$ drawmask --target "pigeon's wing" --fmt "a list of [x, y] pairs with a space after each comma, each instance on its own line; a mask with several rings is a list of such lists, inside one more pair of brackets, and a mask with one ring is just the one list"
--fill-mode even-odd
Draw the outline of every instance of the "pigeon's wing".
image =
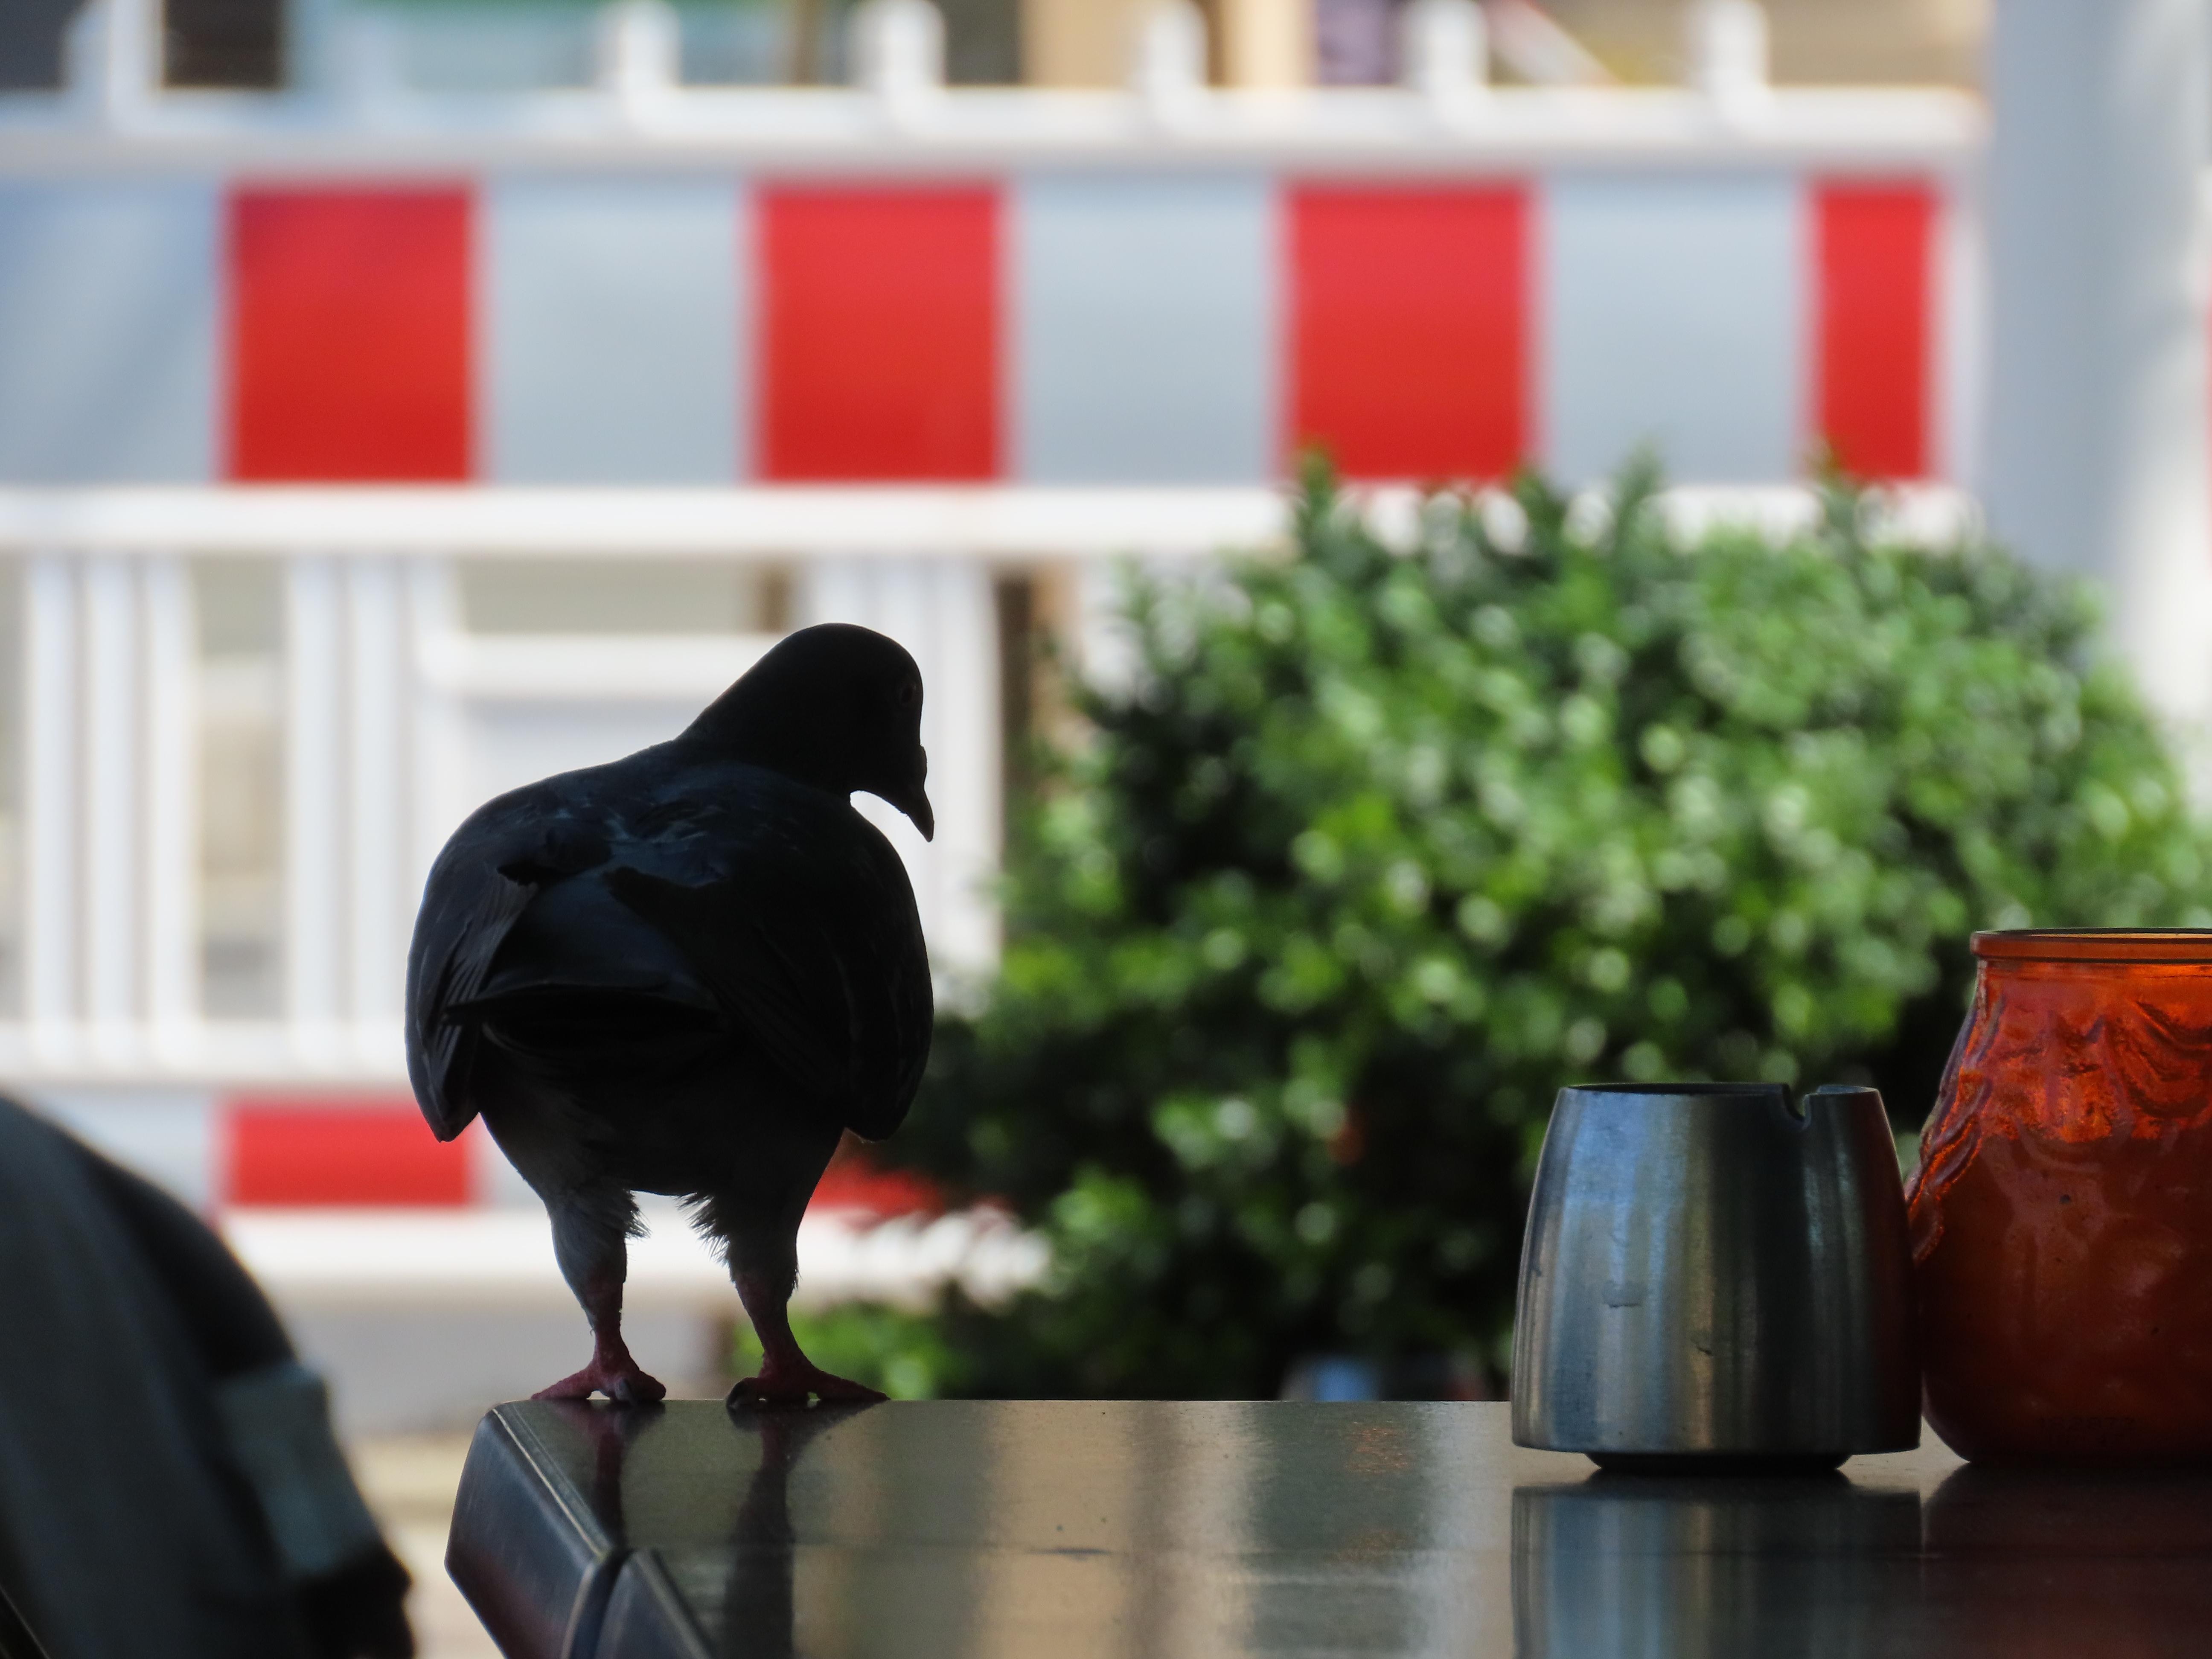
[[929, 1048], [933, 1009], [928, 964], [912, 890], [898, 856], [881, 835], [841, 801], [834, 812], [787, 818], [770, 810], [753, 815], [753, 831], [696, 882], [626, 868], [610, 869], [604, 878], [611, 891], [677, 945], [732, 1020], [803, 1092], [862, 1137], [880, 1139], [901, 1123], [918, 1087]]
[[542, 884], [604, 863], [610, 854], [605, 836], [538, 786], [490, 802], [457, 831], [433, 867], [410, 945], [405, 996], [405, 1042], [410, 1082], [425, 1119], [441, 1141], [455, 1139], [477, 1115], [467, 1085], [479, 1034], [476, 1022], [461, 1015], [482, 991], [501, 945]]

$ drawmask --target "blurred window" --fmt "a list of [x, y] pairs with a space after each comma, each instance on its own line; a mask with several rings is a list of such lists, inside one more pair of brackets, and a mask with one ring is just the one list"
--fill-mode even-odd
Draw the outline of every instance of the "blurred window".
[[79, 0], [0, 0], [0, 91], [59, 88], [64, 77], [63, 40], [67, 24], [78, 8]]
[[1316, 76], [1322, 85], [1380, 85], [1395, 82], [1398, 71], [1397, 40], [1399, 0], [1314, 0]]
[[953, 84], [1008, 84], [1021, 79], [1021, 49], [1018, 0], [938, 0], [946, 27], [945, 69], [947, 81]]
[[588, 86], [593, 79], [596, 16], [592, 7], [572, 3], [529, 3], [529, 0], [461, 0], [461, 3], [442, 3], [441, 0], [404, 0], [378, 9], [397, 25], [400, 75], [407, 85], [434, 91], [524, 91], [537, 88]]
[[[799, 77], [801, 59], [817, 67], [834, 56], [834, 6], [795, 7], [766, 0], [711, 0], [707, 3], [686, 3], [679, 9], [681, 78], [688, 84], [772, 84]], [[811, 22], [815, 36], [806, 52], [799, 52], [794, 36], [794, 23]]]
[[[164, 79], [172, 86], [275, 88], [283, 80], [283, 0], [167, 0], [164, 8]], [[9, 6], [21, 0], [5, 0]]]

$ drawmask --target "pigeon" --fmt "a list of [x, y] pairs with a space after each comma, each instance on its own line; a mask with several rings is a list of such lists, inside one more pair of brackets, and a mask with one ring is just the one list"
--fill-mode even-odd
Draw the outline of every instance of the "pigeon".
[[701, 1231], [719, 1243], [764, 1354], [758, 1375], [736, 1384], [729, 1403], [781, 1407], [884, 1396], [812, 1365], [793, 1336], [786, 1308], [797, 1279], [797, 1228], [818, 1179], [845, 1132], [878, 1140], [900, 1126], [917, 1090], [931, 1043], [933, 996], [914, 892], [897, 853], [850, 802], [854, 791], [875, 794], [934, 837], [920, 730], [923, 684], [909, 653], [888, 637], [854, 625], [828, 624], [796, 631], [776, 645], [676, 738], [608, 764], [561, 774], [490, 800], [455, 830], [430, 871], [409, 956], [405, 1029], [410, 1083], [433, 1132], [449, 1141], [477, 1117], [549, 1211], [557, 1263], [592, 1327], [592, 1361], [535, 1397], [654, 1402], [666, 1392], [628, 1352], [619, 1325], [629, 1237], [637, 1233], [636, 1192], [684, 1200]]

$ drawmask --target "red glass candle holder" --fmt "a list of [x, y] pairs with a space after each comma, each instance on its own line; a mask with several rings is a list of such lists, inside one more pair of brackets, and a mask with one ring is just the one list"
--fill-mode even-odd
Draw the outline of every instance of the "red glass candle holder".
[[1976, 1461], [2136, 1462], [2212, 1458], [2212, 931], [2056, 930], [1977, 933], [1978, 986], [1908, 1187], [1927, 1419], [1957, 1452]]

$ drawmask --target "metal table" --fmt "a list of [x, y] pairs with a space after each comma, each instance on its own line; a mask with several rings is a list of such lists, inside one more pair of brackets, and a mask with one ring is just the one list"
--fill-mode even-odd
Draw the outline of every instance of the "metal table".
[[991, 1656], [995, 1659], [1221, 1655], [1684, 1656], [2203, 1654], [2212, 1651], [2212, 1474], [2033, 1474], [1965, 1468], [1931, 1437], [1918, 1453], [1858, 1458], [1827, 1478], [1692, 1480], [1598, 1474], [1584, 1459], [1511, 1447], [1505, 1406], [1485, 1404], [930, 1402], [733, 1418], [714, 1402], [645, 1408], [529, 1403], [498, 1407], [479, 1425], [457, 1504], [447, 1565], [507, 1654], [550, 1659], [678, 1659], [681, 1656]]

